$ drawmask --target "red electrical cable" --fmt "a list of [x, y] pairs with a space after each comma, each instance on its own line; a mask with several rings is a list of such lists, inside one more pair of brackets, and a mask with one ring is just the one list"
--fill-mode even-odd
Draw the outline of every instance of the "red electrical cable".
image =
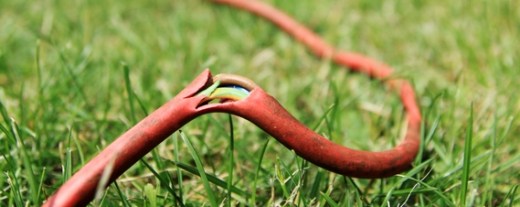
[[[255, 0], [218, 0], [214, 2], [228, 4], [251, 12], [272, 22], [305, 45], [316, 55], [321, 58], [329, 58], [338, 64], [380, 80], [398, 92], [406, 112], [407, 128], [403, 141], [393, 149], [380, 152], [370, 152], [350, 149], [327, 140], [301, 124], [293, 117], [273, 98], [251, 81], [241, 77], [229, 75], [212, 76], [207, 69], [176, 96], [122, 135], [78, 171], [45, 202], [43, 206], [83, 206], [92, 200], [97, 190], [102, 190], [142, 157], [166, 138], [185, 124], [200, 115], [213, 112], [231, 113], [249, 120], [258, 126], [305, 159], [319, 166], [344, 175], [363, 178], [378, 178], [390, 176], [410, 168], [419, 148], [420, 138], [419, 139], [421, 117], [412, 86], [404, 79], [389, 79], [392, 71], [389, 67], [356, 53], [342, 52], [328, 45], [318, 36], [283, 13], [269, 6]], [[207, 103], [207, 95], [200, 93], [216, 83], [239, 86], [249, 91], [247, 97], [241, 100], [225, 101], [215, 104]]]
[[[250, 12], [271, 22], [303, 44], [319, 58], [330, 58], [337, 64], [357, 72], [363, 73], [373, 78], [380, 80], [398, 92], [406, 113], [407, 122], [407, 130], [403, 141], [393, 149], [381, 152], [369, 152], [349, 149], [333, 143], [315, 133], [307, 142], [310, 146], [298, 145], [292, 141], [301, 143], [303, 135], [300, 131], [305, 131], [305, 127], [300, 128], [298, 123], [292, 124], [287, 128], [293, 132], [282, 132], [269, 128], [270, 121], [261, 126], [267, 132], [276, 131], [275, 137], [290, 148], [299, 147], [295, 150], [297, 154], [314, 163], [335, 172], [350, 176], [369, 178], [384, 177], [393, 175], [410, 167], [419, 149], [421, 118], [420, 111], [416, 101], [414, 90], [408, 81], [401, 79], [391, 79], [392, 69], [388, 66], [357, 53], [343, 52], [329, 45], [318, 36], [306, 27], [300, 24], [284, 13], [268, 5], [256, 0], [214, 0], [214, 2], [229, 5]], [[258, 125], [267, 118], [251, 117], [252, 122]], [[269, 118], [276, 117], [281, 113], [273, 113], [263, 110], [263, 114], [269, 114]], [[284, 137], [291, 136], [286, 142], [280, 137]], [[328, 150], [315, 149], [317, 146]]]

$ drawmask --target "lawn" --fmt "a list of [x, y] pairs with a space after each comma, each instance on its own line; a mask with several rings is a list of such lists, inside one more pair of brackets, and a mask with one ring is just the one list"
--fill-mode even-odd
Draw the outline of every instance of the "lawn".
[[[396, 71], [395, 76], [410, 80], [416, 90], [423, 117], [421, 156], [416, 159], [413, 169], [386, 179], [355, 179], [329, 172], [303, 160], [251, 123], [243, 119], [225, 114], [204, 115], [189, 123], [166, 140], [118, 179], [100, 198], [90, 204], [94, 206], [462, 206], [520, 206], [520, 152], [520, 96], [518, 91], [520, 87], [520, 2], [511, 0], [481, 1], [402, 1], [396, 0], [302, 1], [270, 1], [269, 2], [311, 28], [333, 45], [344, 50], [360, 52], [392, 66]], [[80, 0], [0, 1], [0, 137], [0, 206], [38, 206], [78, 169], [121, 134], [171, 98], [207, 67], [213, 74], [232, 73], [250, 78], [274, 97], [300, 121], [334, 142], [357, 149], [376, 151], [393, 148], [399, 141], [403, 126], [403, 111], [398, 98], [379, 82], [315, 57], [302, 46], [268, 22], [238, 10], [213, 4], [209, 0], [123, 1]], [[199, 161], [206, 176], [201, 176]]]

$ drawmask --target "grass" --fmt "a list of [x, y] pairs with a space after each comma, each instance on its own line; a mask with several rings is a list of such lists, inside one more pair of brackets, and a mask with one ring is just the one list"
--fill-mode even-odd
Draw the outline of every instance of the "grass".
[[[247, 121], [221, 114], [203, 116], [186, 125], [130, 169], [91, 206], [256, 206], [404, 206], [519, 206], [520, 140], [516, 137], [520, 133], [519, 68], [520, 21], [519, 2], [510, 0], [469, 2], [465, 1], [319, 1], [304, 0], [299, 2], [268, 1], [307, 25], [337, 47], [363, 53], [393, 66], [399, 76], [411, 80], [416, 88], [424, 117], [421, 154], [411, 170], [387, 179], [354, 179], [328, 172], [301, 159]], [[402, 110], [398, 99], [377, 82], [315, 58], [293, 40], [273, 26], [249, 14], [200, 0], [192, 1], [71, 1], [0, 1], [0, 140], [0, 206], [38, 206], [88, 160], [136, 122], [171, 98], [207, 66], [215, 73], [233, 73], [249, 77], [275, 97], [299, 120], [335, 142], [359, 149], [376, 151], [390, 148], [399, 141], [402, 124]]]

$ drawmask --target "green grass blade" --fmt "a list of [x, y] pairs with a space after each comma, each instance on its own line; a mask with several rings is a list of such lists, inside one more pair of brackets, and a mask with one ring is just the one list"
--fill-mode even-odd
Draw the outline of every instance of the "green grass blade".
[[64, 180], [68, 180], [72, 175], [72, 154], [71, 143], [72, 131], [70, 127], [68, 128], [67, 143], [65, 159], [63, 177], [64, 175]]
[[72, 67], [65, 56], [64, 52], [62, 50], [58, 49], [59, 57], [65, 69], [66, 73], [69, 77], [68, 77], [72, 82], [73, 87], [87, 106], [90, 106], [88, 97], [87, 97], [86, 93], [80, 83], [80, 79], [75, 72], [74, 72]]
[[227, 190], [227, 201], [226, 203], [228, 207], [232, 206], [231, 205], [231, 196], [232, 192], [231, 189], [233, 185], [234, 155], [234, 130], [232, 116], [231, 114], [228, 114], [229, 126], [230, 131], [229, 142], [228, 158], [229, 162], [228, 169]]
[[148, 201], [149, 201], [150, 207], [157, 207], [157, 191], [154, 187], [154, 186], [149, 183], [146, 183], [144, 187], [144, 194]]
[[321, 195], [325, 200], [329, 206], [335, 207], [339, 207], [338, 203], [337, 203], [328, 195], [324, 193], [320, 193]]
[[[46, 168], [44, 167], [43, 166], [40, 178], [40, 182], [39, 183], [37, 195], [36, 197], [39, 199], [41, 198], [41, 194], [43, 187], [46, 175]], [[41, 205], [40, 201], [39, 203], [35, 204], [37, 205]]]
[[262, 169], [261, 164], [263, 160], [264, 156], [268, 146], [270, 139], [266, 139], [265, 143], [262, 148], [256, 168], [254, 177], [253, 182], [253, 189], [252, 187], [253, 192], [251, 200], [251, 205], [256, 205], [257, 184], [259, 174], [261, 167]]
[[133, 124], [137, 123], [136, 112], [135, 114], [134, 97], [134, 93], [131, 86], [130, 77], [130, 71], [129, 67], [126, 63], [122, 63], [123, 65], [124, 76], [125, 84], [126, 89], [128, 97], [128, 101], [130, 109], [130, 117]]
[[181, 138], [188, 148], [189, 151], [191, 155], [194, 160], [199, 174], [201, 178], [208, 197], [209, 202], [212, 207], [217, 207], [218, 205], [215, 195], [210, 185], [210, 183], [206, 174], [201, 160], [200, 157], [195, 149], [189, 140], [184, 134], [182, 131], [179, 131]]
[[[75, 137], [72, 137], [72, 141], [73, 141], [76, 147], [76, 149], [78, 152], [78, 153], [80, 160], [80, 164], [83, 165], [85, 164], [85, 157], [83, 152], [83, 148], [80, 143], [78, 139], [74, 136]], [[71, 135], [68, 136], [72, 136], [72, 127], [71, 126], [70, 131]]]
[[122, 202], [124, 207], [128, 207], [131, 206], [130, 203], [129, 203], [127, 198], [121, 190], [117, 182], [115, 180], [113, 183], [114, 187], [115, 185], [116, 191], [117, 193]]
[[[181, 169], [186, 171], [193, 175], [201, 177], [201, 175], [197, 168], [181, 162], [169, 161], [172, 163], [177, 166]], [[227, 182], [213, 175], [206, 173], [205, 174], [206, 178], [207, 177], [208, 181], [217, 186], [223, 189], [227, 189]], [[247, 198], [251, 197], [253, 195], [251, 195], [245, 191], [236, 187], [237, 186], [231, 186], [230, 191], [242, 197]]]
[[470, 109], [470, 114], [467, 123], [466, 135], [465, 137], [464, 148], [463, 169], [461, 177], [461, 182], [460, 201], [460, 205], [463, 206], [467, 206], [466, 200], [467, 196], [468, 187], [471, 163], [471, 152], [472, 148], [473, 130], [473, 104]]
[[[451, 206], [456, 206], [451, 200], [451, 199], [446, 196], [442, 189], [432, 186], [427, 183], [424, 182], [424, 181], [417, 179], [413, 177], [408, 177], [405, 175], [397, 175], [397, 176], [406, 178], [407, 179], [414, 181], [421, 185], [425, 188], [427, 189], [431, 189], [433, 192], [437, 197], [437, 199], [438, 199], [444, 202], [444, 205]], [[383, 203], [382, 205], [384, 205]]]
[[4, 105], [1, 99], [0, 100], [0, 114], [1, 114], [3, 118], [5, 123], [9, 123], [10, 118], [8, 114], [7, 110]]
[[6, 160], [9, 167], [9, 171], [7, 173], [8, 180], [7, 181], [11, 187], [10, 190], [9, 202], [11, 206], [13, 203], [17, 206], [23, 206], [23, 201], [24, 201], [21, 190], [19, 179], [16, 175], [15, 169], [16, 170], [17, 169], [16, 165], [13, 160], [3, 155], [4, 159]]
[[319, 170], [316, 175], [314, 179], [313, 183], [308, 195], [310, 198], [314, 198], [318, 196], [318, 193], [320, 189], [321, 183], [321, 182], [324, 178], [324, 172], [321, 170]]
[[18, 126], [14, 120], [15, 119], [11, 119], [10, 124], [11, 132], [17, 143], [16, 147], [19, 152], [20, 152], [19, 156], [21, 157], [23, 165], [24, 173], [26, 174], [22, 177], [28, 181], [30, 196], [31, 200], [35, 205], [39, 203], [39, 198], [35, 196], [39, 195], [38, 194], [38, 185], [35, 179], [36, 176], [33, 170], [31, 158], [28, 153], [24, 143], [19, 133], [20, 131]]
[[[517, 191], [520, 186], [520, 185], [516, 184], [518, 185], [514, 185], [509, 191], [505, 197], [504, 201], [507, 200], [509, 200], [509, 205], [507, 206], [512, 207], [516, 205], [514, 204], [518, 204], [517, 197]], [[502, 206], [505, 206], [506, 202], [504, 202]]]
[[[178, 167], [177, 166], [176, 173], [177, 171], [177, 176], [178, 194], [179, 195], [178, 204], [183, 205], [185, 201], [184, 202], [184, 198], [183, 191], [184, 193], [183, 186], [183, 175], [181, 169]], [[174, 159], [173, 164], [178, 163], [180, 162], [179, 153], [180, 149], [179, 142], [179, 138], [175, 138], [177, 139], [173, 139], [174, 151]], [[179, 136], [180, 138], [180, 134], [179, 132]]]
[[284, 167], [280, 167], [283, 165], [279, 158], [277, 158], [277, 163], [276, 161], [274, 172], [275, 170], [275, 177], [278, 182], [281, 189], [283, 193], [283, 197], [286, 199], [290, 198], [288, 197], [290, 196], [286, 186], [287, 178], [286, 179], [283, 171]]
[[394, 194], [394, 189], [390, 189], [385, 195], [385, 196], [382, 202], [381, 203], [380, 207], [381, 205], [381, 207], [388, 206], [389, 201], [392, 197]]
[[175, 192], [169, 185], [171, 182], [168, 178], [163, 176], [159, 173], [150, 165], [145, 161], [142, 158], [140, 161], [141, 165], [142, 164], [148, 169], [152, 172], [152, 173], [159, 181], [162, 187], [167, 189], [168, 192], [175, 198], [177, 202], [180, 206], [184, 206], [182, 201], [178, 195]]

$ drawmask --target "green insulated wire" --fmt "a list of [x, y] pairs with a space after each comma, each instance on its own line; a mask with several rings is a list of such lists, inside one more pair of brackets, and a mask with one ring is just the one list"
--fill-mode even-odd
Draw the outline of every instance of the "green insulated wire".
[[214, 83], [209, 87], [198, 93], [197, 95], [203, 95], [209, 97], [215, 90], [220, 84], [220, 81], [217, 81]]

